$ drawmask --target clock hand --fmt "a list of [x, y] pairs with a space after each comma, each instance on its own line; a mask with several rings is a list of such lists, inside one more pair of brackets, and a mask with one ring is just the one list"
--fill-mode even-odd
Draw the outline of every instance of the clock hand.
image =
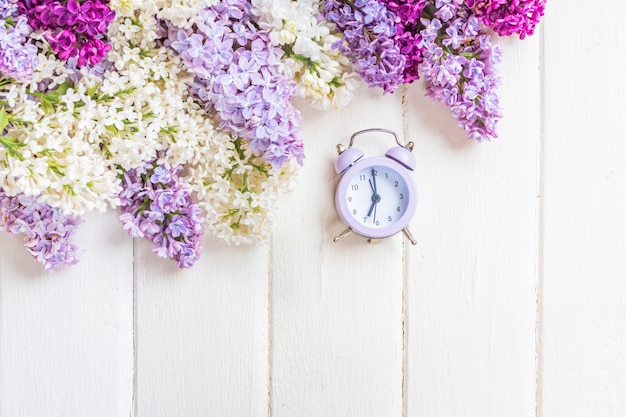
[[375, 207], [377, 203], [376, 199], [372, 198], [372, 204], [367, 214], [367, 217], [371, 217], [370, 216]]
[[377, 205], [377, 203], [381, 201], [381, 197], [379, 194], [375, 194], [371, 197], [372, 203], [372, 204], [368, 212], [367, 217], [369, 217], [374, 210]]
[[379, 200], [380, 199], [377, 199], [374, 204], [374, 214], [373, 223], [376, 224], [376, 218], [377, 208], [377, 204]]
[[377, 194], [376, 177], [376, 171], [373, 169], [372, 168], [371, 173], [373, 181], [373, 188], [374, 194]]
[[377, 204], [381, 199], [380, 195], [377, 193], [376, 178], [375, 170], [373, 168], [371, 171], [372, 179], [368, 180], [371, 188], [373, 192], [373, 194], [371, 198], [372, 202], [372, 204], [368, 212], [367, 217], [371, 217], [372, 211], [374, 211], [374, 224], [376, 220], [376, 208]]

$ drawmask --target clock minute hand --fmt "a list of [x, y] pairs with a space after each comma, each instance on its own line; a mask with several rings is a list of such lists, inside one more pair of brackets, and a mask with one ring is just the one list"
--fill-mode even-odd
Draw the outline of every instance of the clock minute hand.
[[373, 186], [372, 188], [374, 192], [374, 194], [377, 194], [376, 177], [376, 172], [373, 168], [371, 171], [371, 173], [373, 182]]

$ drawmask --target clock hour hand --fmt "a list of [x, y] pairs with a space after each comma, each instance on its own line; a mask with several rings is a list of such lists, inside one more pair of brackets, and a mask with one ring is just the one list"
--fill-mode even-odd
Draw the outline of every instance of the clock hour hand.
[[367, 214], [367, 217], [370, 217], [376, 205], [377, 201], [373, 198], [372, 199], [373, 201], [371, 207], [370, 206], [369, 210]]

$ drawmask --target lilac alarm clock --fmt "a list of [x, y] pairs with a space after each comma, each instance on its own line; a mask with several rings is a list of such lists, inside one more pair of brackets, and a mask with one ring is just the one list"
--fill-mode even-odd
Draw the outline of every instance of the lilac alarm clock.
[[[385, 238], [402, 231], [414, 246], [416, 242], [406, 227], [415, 213], [417, 205], [417, 193], [411, 174], [416, 165], [416, 159], [412, 153], [413, 143], [409, 142], [405, 147], [401, 145], [395, 132], [386, 129], [374, 128], [359, 131], [353, 134], [346, 150], [341, 144], [337, 146], [339, 156], [335, 163], [336, 172], [342, 175], [335, 192], [335, 204], [338, 215], [348, 228], [334, 239], [335, 242], [352, 232], [371, 240]], [[361, 150], [352, 147], [355, 137], [362, 134], [371, 132], [392, 134], [398, 145], [389, 149], [383, 157], [363, 158], [364, 154]]]

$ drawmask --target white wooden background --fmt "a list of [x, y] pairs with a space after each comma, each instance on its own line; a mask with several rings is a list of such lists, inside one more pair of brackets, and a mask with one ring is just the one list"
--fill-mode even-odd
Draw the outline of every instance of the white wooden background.
[[[202, 261], [189, 272], [177, 272], [172, 264], [153, 257], [148, 243], [127, 238], [113, 215], [88, 217], [78, 239], [88, 251], [80, 265], [52, 274], [43, 273], [18, 242], [0, 233], [0, 417], [198, 416], [555, 417], [626, 416], [626, 77], [626, 32], [621, 22], [626, 12], [626, 0], [611, 0], [592, 7], [582, 0], [551, 1], [539, 32], [526, 40], [502, 39], [504, 83], [500, 91], [504, 115], [498, 141], [481, 144], [467, 142], [446, 109], [424, 98], [420, 83], [390, 97], [365, 89], [347, 110], [321, 113], [303, 107], [307, 161], [297, 190], [283, 199], [280, 224], [269, 246], [230, 248], [208, 238]], [[335, 145], [357, 130], [371, 127], [391, 127], [415, 142], [420, 203], [411, 229], [419, 242], [414, 248], [398, 236], [374, 246], [352, 236], [333, 244], [332, 237], [343, 229], [333, 210]], [[378, 151], [382, 152], [391, 144], [382, 142]]]

